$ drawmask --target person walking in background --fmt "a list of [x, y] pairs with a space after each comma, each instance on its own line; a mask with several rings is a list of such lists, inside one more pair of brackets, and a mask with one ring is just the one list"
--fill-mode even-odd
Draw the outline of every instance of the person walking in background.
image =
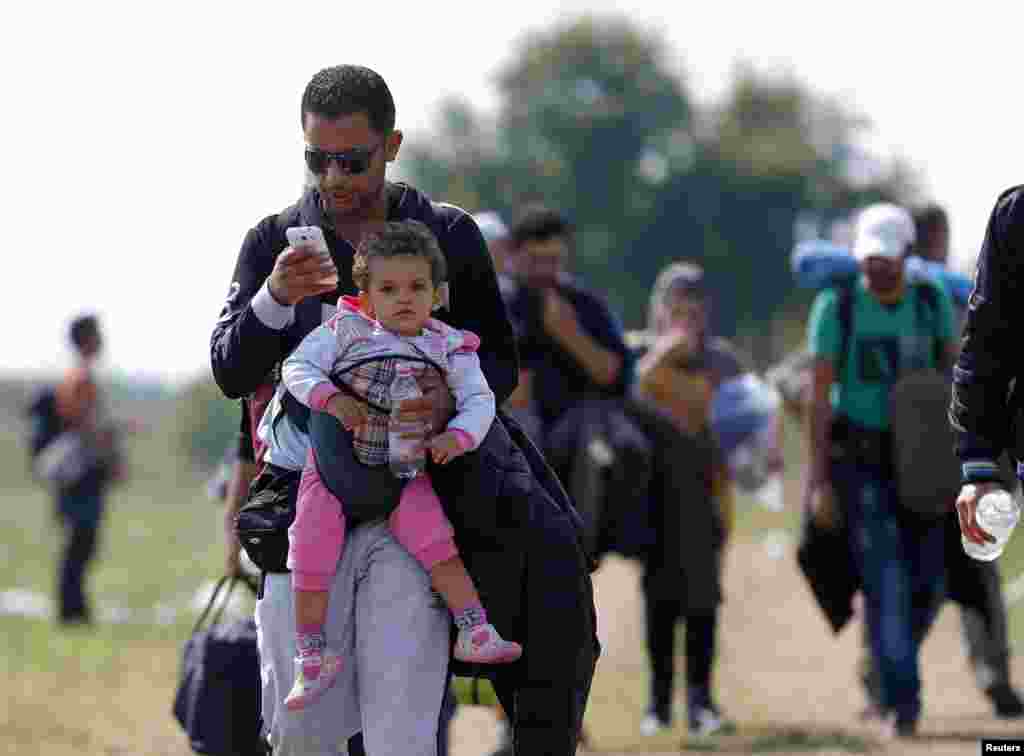
[[521, 362], [520, 380], [512, 402], [537, 414], [537, 442], [547, 448], [547, 435], [569, 410], [586, 399], [625, 397], [633, 376], [633, 355], [625, 343], [623, 328], [604, 300], [570, 275], [567, 266], [573, 240], [573, 225], [558, 211], [535, 203], [524, 208], [511, 229], [512, 243], [505, 265], [510, 274], [503, 288], [503, 296], [516, 333]]
[[[576, 453], [567, 440], [573, 436], [571, 428], [579, 426], [588, 402], [624, 399], [633, 376], [633, 355], [625, 343], [623, 328], [604, 300], [572, 276], [567, 269], [573, 242], [573, 225], [560, 211], [534, 202], [522, 208], [499, 252], [501, 259], [499, 285], [514, 331], [521, 361], [518, 384], [505, 406], [559, 474], [563, 486], [575, 495], [568, 472]], [[511, 732], [499, 715], [499, 746], [492, 756], [504, 756], [512, 752]], [[491, 222], [492, 232], [503, 238], [500, 227]], [[580, 729], [581, 743], [587, 738]]]
[[[914, 248], [914, 254], [926, 261], [949, 268], [950, 246], [950, 233], [949, 218], [945, 209], [939, 204], [933, 202], [922, 205], [914, 210], [913, 215], [916, 237]], [[956, 299], [948, 290], [952, 300], [954, 311], [954, 333], [958, 335], [962, 332], [963, 323], [966, 316], [966, 305]]]
[[936, 203], [929, 203], [914, 209], [913, 217], [917, 239], [914, 250], [917, 255], [927, 260], [945, 265], [949, 264], [950, 240], [950, 231], [948, 215], [943, 207]]
[[[829, 485], [835, 491], [847, 525], [849, 547], [861, 581], [873, 656], [879, 669], [881, 701], [887, 734], [909, 736], [915, 733], [921, 710], [918, 658], [923, 629], [930, 624], [942, 596], [945, 565], [943, 521], [917, 519], [901, 506], [894, 472], [893, 449], [888, 395], [900, 376], [912, 370], [942, 368], [941, 360], [952, 361], [954, 354], [952, 304], [945, 292], [926, 281], [909, 287], [904, 280], [903, 263], [915, 240], [914, 221], [903, 207], [881, 203], [864, 208], [856, 218], [853, 252], [863, 273], [848, 289], [827, 289], [816, 297], [808, 324], [808, 346], [814, 358], [809, 421], [810, 470], [805, 484], [804, 511], [810, 511]], [[926, 297], [934, 302], [930, 318], [920, 317]], [[841, 313], [848, 308], [851, 315], [844, 328]]]
[[[1019, 377], [1020, 285], [1022, 280], [1021, 251], [1024, 247], [1024, 187], [1016, 186], [1000, 194], [990, 215], [976, 269], [974, 290], [969, 301], [960, 350], [953, 372], [953, 385], [949, 416], [956, 439], [956, 452], [962, 464], [962, 488], [956, 502], [959, 529], [965, 538], [979, 544], [987, 539], [974, 518], [978, 500], [988, 492], [1007, 485], [998, 461], [1008, 451], [1017, 461], [1017, 477], [1021, 475], [1024, 452], [1020, 447], [1021, 434], [1013, 435], [1014, 426], [1019, 427], [1022, 393], [1017, 385]], [[996, 563], [975, 562], [975, 568], [985, 572], [984, 593], [989, 610], [983, 637], [970, 654], [986, 661], [976, 667], [979, 685], [983, 686], [1000, 716], [1022, 716], [1021, 700], [1009, 684], [1005, 611]], [[976, 616], [963, 617], [969, 636], [979, 629]]]
[[[1006, 607], [998, 561], [985, 562], [970, 558], [961, 547], [959, 523], [953, 511], [946, 518], [945, 529], [946, 591], [948, 598], [959, 604], [961, 625], [965, 647], [976, 684], [990, 702], [996, 715], [1002, 718], [1016, 718], [1024, 716], [1024, 702], [1011, 683], [1009, 638]], [[946, 266], [949, 262], [949, 220], [946, 211], [937, 203], [929, 203], [916, 209], [913, 214], [916, 237], [914, 252], [923, 259]], [[871, 657], [868, 633], [865, 626], [864, 638], [865, 656], [861, 664], [861, 677], [869, 703], [863, 714], [865, 718], [881, 716], [880, 685], [877, 665]], [[960, 333], [967, 309], [957, 307], [954, 299], [954, 333]], [[931, 629], [930, 625], [924, 628], [921, 643]]]
[[[709, 324], [711, 295], [701, 266], [677, 261], [660, 272], [651, 292], [647, 330], [631, 337], [641, 355], [637, 367], [637, 394], [665, 412], [694, 449], [685, 462], [687, 479], [679, 479], [675, 500], [662, 503], [667, 510], [655, 522], [667, 524], [657, 529], [658, 538], [646, 558], [642, 585], [646, 617], [648, 659], [651, 671], [650, 705], [641, 725], [641, 733], [651, 736], [671, 726], [675, 673], [675, 629], [685, 619], [685, 638], [688, 727], [693, 734], [712, 734], [727, 726], [713, 695], [712, 672], [716, 649], [723, 555], [733, 520], [733, 491], [724, 460], [715, 447], [709, 428], [712, 399], [719, 384], [748, 370], [732, 345], [712, 335]], [[676, 534], [687, 533], [687, 544], [682, 544]]]
[[66, 480], [56, 486], [56, 512], [65, 529], [65, 542], [62, 552], [58, 579], [59, 621], [63, 624], [87, 624], [93, 621], [93, 612], [84, 587], [88, 568], [97, 551], [105, 506], [105, 497], [110, 485], [123, 476], [122, 462], [118, 456], [116, 430], [108, 414], [95, 373], [95, 366], [101, 355], [103, 343], [98, 320], [93, 314], [74, 318], [70, 325], [69, 334], [76, 361], [55, 388], [55, 408], [65, 433], [71, 436], [76, 444], [69, 453], [81, 455], [81, 474], [74, 480]]

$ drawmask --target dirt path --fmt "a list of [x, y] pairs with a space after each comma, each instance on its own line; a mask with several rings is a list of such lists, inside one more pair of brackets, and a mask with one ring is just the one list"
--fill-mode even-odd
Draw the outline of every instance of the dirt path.
[[[881, 754], [978, 754], [980, 737], [1024, 737], [1024, 722], [1003, 722], [993, 716], [985, 698], [976, 690], [961, 646], [958, 608], [947, 603], [923, 650], [924, 712], [918, 740], [880, 744], [875, 730], [856, 719], [863, 701], [856, 679], [860, 623], [849, 625], [838, 638], [833, 636], [799, 574], [790, 549], [775, 558], [762, 543], [747, 540], [735, 544], [728, 556], [725, 580], [727, 597], [722, 616], [716, 684], [721, 705], [739, 725], [739, 734], [701, 745], [686, 743], [684, 726], [677, 725], [672, 734], [644, 740], [636, 732], [646, 699], [647, 676], [642, 639], [643, 630], [636, 564], [609, 558], [595, 577], [600, 633], [604, 647], [586, 719], [594, 750], [605, 753], [676, 753], [701, 752], [844, 753], [865, 748]], [[453, 756], [480, 756], [495, 746], [494, 718], [487, 709], [463, 706], [453, 727]], [[677, 721], [685, 722], [682, 690], [676, 700]], [[1024, 679], [1024, 667], [1018, 657], [1014, 666], [1017, 681]], [[682, 675], [684, 659], [677, 661]]]

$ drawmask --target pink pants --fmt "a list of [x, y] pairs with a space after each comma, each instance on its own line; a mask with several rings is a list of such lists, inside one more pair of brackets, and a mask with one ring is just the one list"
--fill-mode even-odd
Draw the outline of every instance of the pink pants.
[[[289, 551], [287, 565], [292, 572], [294, 590], [325, 591], [330, 589], [344, 545], [345, 519], [340, 501], [329, 491], [322, 481], [310, 452], [301, 476], [297, 497], [296, 516], [289, 530]], [[404, 488], [398, 505], [389, 517], [389, 526], [397, 541], [415, 557], [428, 572], [437, 564], [459, 555], [453, 539], [453, 528], [443, 513], [440, 502], [427, 475], [423, 474], [410, 481]]]

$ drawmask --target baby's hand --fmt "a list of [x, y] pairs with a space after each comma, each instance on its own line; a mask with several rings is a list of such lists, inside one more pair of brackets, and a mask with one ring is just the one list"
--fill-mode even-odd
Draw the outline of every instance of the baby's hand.
[[366, 406], [361, 401], [343, 394], [339, 393], [331, 397], [325, 408], [327, 412], [339, 420], [346, 429], [351, 431], [361, 426], [366, 422], [367, 416]]
[[452, 431], [447, 431], [438, 435], [426, 443], [426, 447], [430, 449], [431, 456], [434, 462], [440, 464], [445, 464], [464, 453], [464, 448], [460, 443], [457, 434]]

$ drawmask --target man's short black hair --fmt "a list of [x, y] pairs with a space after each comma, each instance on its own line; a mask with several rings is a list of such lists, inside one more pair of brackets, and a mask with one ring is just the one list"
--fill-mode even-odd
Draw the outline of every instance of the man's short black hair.
[[380, 134], [387, 134], [395, 128], [396, 113], [393, 97], [384, 79], [377, 73], [369, 68], [353, 65], [341, 65], [323, 69], [314, 75], [307, 85], [302, 97], [301, 108], [301, 124], [304, 129], [306, 113], [311, 113], [331, 119], [362, 113], [366, 114], [372, 128]]
[[75, 317], [72, 321], [69, 328], [69, 336], [72, 343], [77, 349], [83, 348], [86, 344], [90, 337], [98, 336], [99, 331], [99, 325], [97, 317], [91, 314]]
[[941, 229], [948, 230], [949, 226], [948, 216], [944, 208], [937, 204], [929, 203], [916, 209], [913, 213], [913, 218], [915, 227], [916, 241], [916, 249], [927, 248], [935, 232]]
[[540, 204], [533, 204], [525, 207], [512, 227], [510, 235], [514, 246], [518, 247], [529, 241], [545, 241], [551, 238], [571, 235], [574, 229], [570, 221], [558, 211]]

